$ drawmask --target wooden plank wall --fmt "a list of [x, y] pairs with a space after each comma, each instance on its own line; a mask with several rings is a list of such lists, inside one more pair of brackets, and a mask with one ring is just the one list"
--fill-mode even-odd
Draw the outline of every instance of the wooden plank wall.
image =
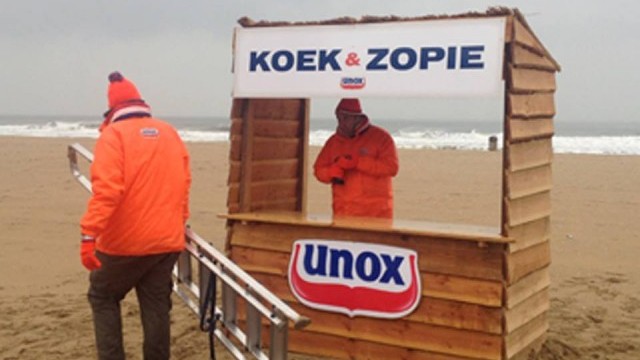
[[308, 140], [309, 101], [304, 99], [234, 99], [231, 113], [230, 148], [227, 207], [229, 213], [246, 212], [261, 210], [277, 210], [302, 211], [306, 205], [306, 177], [305, 164], [307, 157]]
[[513, 238], [517, 241], [509, 245], [505, 257], [504, 350], [503, 355], [504, 359], [526, 358], [527, 353], [544, 341], [548, 327], [547, 313], [549, 309], [550, 221], [551, 212], [552, 162], [553, 155], [552, 140], [554, 133], [553, 119], [555, 114], [554, 94], [556, 89], [555, 74], [559, 68], [529, 28], [523, 17], [517, 14], [513, 18], [505, 54], [506, 64], [505, 119], [503, 199], [503, 235]]
[[[292, 351], [333, 357], [343, 359], [366, 358], [371, 359], [501, 359], [503, 348], [503, 312], [502, 305], [504, 294], [503, 275], [505, 244], [489, 244], [480, 247], [477, 242], [368, 231], [347, 230], [338, 228], [231, 221], [230, 233], [231, 259], [299, 312], [312, 319], [311, 325], [303, 331], [291, 330], [289, 347]], [[299, 304], [289, 289], [286, 271], [294, 240], [305, 238], [334, 239], [353, 241], [365, 241], [414, 249], [419, 253], [419, 268], [423, 286], [421, 303], [413, 313], [402, 319], [389, 320], [364, 317], [351, 318], [341, 314], [317, 311]]]

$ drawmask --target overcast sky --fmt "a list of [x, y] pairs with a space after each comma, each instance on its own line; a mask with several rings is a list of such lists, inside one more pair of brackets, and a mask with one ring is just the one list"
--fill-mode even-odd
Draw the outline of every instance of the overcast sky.
[[[550, 0], [489, 2], [476, 0], [463, 1], [389, 0], [208, 0], [0, 0], [0, 114], [29, 115], [100, 115], [106, 108], [107, 74], [116, 69], [136, 83], [143, 96], [159, 116], [228, 116], [231, 102], [231, 42], [237, 18], [247, 16], [255, 20], [284, 21], [321, 20], [343, 16], [384, 15], [415, 16], [433, 14], [454, 14], [473, 10], [484, 11], [490, 6], [501, 5], [519, 8], [537, 35], [563, 68], [557, 77], [557, 121], [594, 121], [631, 120], [640, 122], [640, 102], [638, 98], [640, 79], [637, 63], [640, 58], [640, 20], [640, 2], [632, 0], [612, 0], [554, 1]], [[443, 99], [424, 103], [430, 118], [444, 116], [474, 118], [500, 113], [501, 104], [497, 101], [489, 104]], [[423, 116], [401, 100], [384, 102], [365, 101], [365, 110], [387, 117], [411, 118]], [[325, 111], [334, 99], [314, 101], [312, 115], [331, 117], [330, 111]]]

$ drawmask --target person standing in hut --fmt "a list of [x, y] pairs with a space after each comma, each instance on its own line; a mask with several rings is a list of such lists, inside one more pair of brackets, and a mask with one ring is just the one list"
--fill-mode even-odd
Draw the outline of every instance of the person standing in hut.
[[170, 359], [170, 317], [172, 284], [171, 273], [179, 254], [185, 247], [185, 224], [189, 214], [188, 198], [191, 179], [188, 152], [177, 132], [170, 124], [152, 117], [149, 106], [143, 101], [135, 85], [117, 72], [109, 75], [108, 101], [109, 109], [106, 113], [95, 148], [94, 160], [91, 166], [92, 195], [86, 212], [81, 220], [81, 262], [91, 272], [88, 299], [92, 309], [97, 350], [99, 359], [125, 359], [120, 303], [129, 291], [135, 288], [139, 304], [144, 336], [143, 352], [145, 359]]
[[336, 131], [327, 141], [321, 150], [314, 164], [314, 175], [321, 183], [332, 184], [332, 206], [334, 216], [351, 216], [385, 218], [389, 219], [393, 218], [393, 199], [392, 178], [397, 175], [399, 167], [396, 147], [392, 137], [386, 130], [371, 124], [368, 117], [362, 111], [359, 99], [353, 98], [343, 98], [338, 104], [335, 111], [338, 124]]

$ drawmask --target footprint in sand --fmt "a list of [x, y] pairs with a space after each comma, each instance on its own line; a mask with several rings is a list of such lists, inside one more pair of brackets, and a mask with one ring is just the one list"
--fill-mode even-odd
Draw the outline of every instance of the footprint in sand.
[[[635, 297], [627, 297], [623, 302], [621, 306], [621, 309], [631, 317], [637, 320], [640, 320], [640, 299]], [[639, 322], [635, 322], [637, 325], [640, 321]]]

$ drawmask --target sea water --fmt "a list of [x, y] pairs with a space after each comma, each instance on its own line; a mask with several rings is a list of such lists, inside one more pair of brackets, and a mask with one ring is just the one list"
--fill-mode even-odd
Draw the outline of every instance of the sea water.
[[[490, 135], [498, 138], [498, 148], [502, 148], [502, 123], [500, 119], [490, 120], [446, 120], [434, 121], [382, 119], [372, 119], [372, 123], [384, 128], [392, 134], [398, 148], [427, 149], [487, 150]], [[640, 155], [640, 121], [556, 121], [553, 142], [554, 153], [561, 153], [631, 155]], [[55, 138], [98, 138], [98, 128], [102, 120], [98, 117], [82, 116], [20, 116], [0, 115], [0, 136], [50, 137]], [[188, 142], [228, 142], [230, 123], [229, 118], [215, 117], [159, 117], [175, 125], [184, 140]], [[309, 136], [310, 145], [321, 146], [334, 133], [336, 124], [335, 119], [310, 119], [311, 129]]]

